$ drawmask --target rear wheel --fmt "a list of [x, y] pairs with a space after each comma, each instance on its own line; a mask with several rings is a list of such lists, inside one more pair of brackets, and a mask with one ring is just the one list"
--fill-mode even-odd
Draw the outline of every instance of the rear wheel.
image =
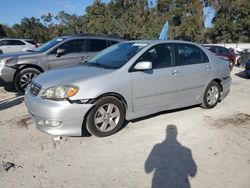
[[38, 76], [41, 72], [38, 70], [34, 68], [26, 68], [24, 69], [23, 69], [17, 72], [17, 73], [14, 79], [14, 83], [15, 87], [19, 94], [24, 94], [25, 92], [25, 91], [31, 83], [34, 78]]
[[207, 87], [203, 96], [203, 102], [201, 106], [208, 109], [215, 107], [219, 101], [221, 94], [221, 88], [219, 84], [217, 82], [213, 81], [207, 86]]
[[86, 127], [88, 131], [92, 134], [96, 136], [101, 137], [109, 136], [118, 132], [124, 123], [125, 117], [125, 110], [124, 106], [121, 101], [114, 97], [106, 97], [101, 99], [96, 102], [94, 108], [92, 108], [87, 117], [86, 123]]

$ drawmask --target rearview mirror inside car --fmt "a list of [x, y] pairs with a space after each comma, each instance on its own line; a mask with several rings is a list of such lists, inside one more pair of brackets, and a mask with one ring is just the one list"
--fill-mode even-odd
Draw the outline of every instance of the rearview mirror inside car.
[[151, 70], [152, 68], [152, 62], [148, 61], [140, 61], [142, 62], [138, 62], [135, 66], [134, 69], [137, 70]]

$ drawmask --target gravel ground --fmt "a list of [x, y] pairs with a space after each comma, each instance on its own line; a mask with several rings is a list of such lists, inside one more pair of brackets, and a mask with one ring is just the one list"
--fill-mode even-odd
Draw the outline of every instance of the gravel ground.
[[43, 133], [37, 130], [33, 122], [28, 118], [22, 96], [19, 96], [9, 88], [5, 86], [0, 86], [0, 187], [116, 187], [193, 187], [201, 188], [206, 187], [215, 187], [250, 188], [250, 80], [244, 78], [243, 69], [235, 68], [232, 73], [233, 80], [230, 95], [214, 109], [206, 110], [199, 107], [194, 107], [162, 113], [130, 123], [122, 130], [116, 134], [107, 138], [87, 137], [64, 137], [59, 141], [54, 141], [52, 136]]

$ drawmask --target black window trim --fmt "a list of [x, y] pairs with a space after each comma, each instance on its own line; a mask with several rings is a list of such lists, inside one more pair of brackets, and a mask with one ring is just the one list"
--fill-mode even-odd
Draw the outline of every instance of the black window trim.
[[171, 60], [171, 66], [158, 68], [152, 68], [152, 70], [162, 69], [167, 68], [169, 68], [177, 66], [176, 63], [176, 59], [175, 54], [176, 54], [175, 52], [174, 43], [169, 43], [165, 42], [167, 43], [159, 43], [152, 46], [143, 52], [131, 66], [128, 71], [129, 73], [132, 72], [140, 72], [140, 70], [136, 70], [134, 69], [135, 65], [139, 62], [139, 60], [141, 57], [142, 56], [148, 51], [152, 49], [154, 47], [158, 45], [165, 44], [169, 44], [171, 47], [172, 56], [173, 58]]
[[[207, 55], [200, 47], [194, 44], [184, 43], [175, 43], [174, 45], [175, 51], [174, 49], [175, 53], [175, 60], [176, 60], [175, 62], [176, 66], [188, 66], [192, 65], [201, 64], [210, 63], [209, 57]], [[199, 48], [202, 60], [204, 60], [204, 62], [198, 63], [194, 63], [185, 65], [181, 65], [179, 59], [178, 50], [177, 46], [180, 45], [188, 45], [195, 46], [193, 47]], [[205, 62], [204, 56], [204, 54], [206, 58], [207, 56], [207, 60], [209, 61]]]

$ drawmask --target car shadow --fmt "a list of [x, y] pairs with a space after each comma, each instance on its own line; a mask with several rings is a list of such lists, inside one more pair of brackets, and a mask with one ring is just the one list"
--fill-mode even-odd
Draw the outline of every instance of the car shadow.
[[246, 79], [250, 79], [246, 76], [245, 71], [240, 71], [242, 72], [235, 73], [235, 75], [241, 78]]
[[169, 114], [181, 111], [188, 110], [194, 108], [200, 107], [200, 105], [192, 105], [194, 106], [190, 106], [181, 108], [164, 111], [159, 112], [145, 116], [131, 120], [128, 122], [134, 123], [148, 119], [152, 118], [165, 114]]
[[17, 92], [15, 88], [13, 83], [6, 83], [2, 81], [1, 80], [0, 78], [0, 87], [3, 87], [5, 91], [14, 93], [18, 93]]
[[3, 110], [13, 107], [20, 104], [24, 101], [24, 96], [16, 95], [17, 96], [13, 97], [0, 101], [0, 111]]
[[166, 139], [162, 142], [155, 145], [149, 155], [145, 162], [144, 168], [146, 173], [154, 172], [152, 183], [152, 188], [171, 188], [175, 187], [190, 188], [189, 177], [195, 177], [197, 170], [197, 166], [192, 156], [192, 151], [188, 148], [179, 143], [177, 139], [177, 135], [178, 133], [176, 125], [168, 125], [166, 129]]

